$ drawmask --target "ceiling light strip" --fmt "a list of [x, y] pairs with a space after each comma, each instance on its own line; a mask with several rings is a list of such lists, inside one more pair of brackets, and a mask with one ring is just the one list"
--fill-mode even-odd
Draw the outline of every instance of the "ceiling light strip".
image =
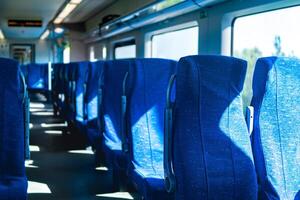
[[56, 24], [60, 24], [76, 7], [80, 4], [82, 0], [71, 0], [63, 9], [55, 19], [54, 22]]
[[41, 35], [40, 39], [43, 40], [47, 38], [49, 36], [50, 32], [48, 29]]

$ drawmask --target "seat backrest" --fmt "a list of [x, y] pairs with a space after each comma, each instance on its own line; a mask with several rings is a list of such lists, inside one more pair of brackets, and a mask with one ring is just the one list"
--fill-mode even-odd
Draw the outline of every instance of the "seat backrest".
[[68, 109], [67, 107], [68, 113], [68, 120], [70, 121], [74, 121], [76, 113], [75, 112], [75, 106], [76, 96], [75, 92], [77, 91], [75, 89], [76, 83], [77, 65], [78, 64], [73, 62], [68, 64], [68, 68], [67, 87], [67, 95], [66, 95], [68, 99]]
[[128, 72], [129, 64], [130, 62], [127, 60], [113, 60], [111, 61], [107, 61], [104, 68], [103, 98], [102, 109], [103, 109], [104, 131], [103, 136], [104, 134], [104, 142], [110, 149], [115, 150], [122, 150], [121, 135], [121, 105], [122, 87], [122, 83], [126, 73]]
[[252, 105], [254, 108], [254, 128], [252, 136], [252, 141], [255, 163], [257, 171], [259, 183], [261, 187], [260, 195], [262, 199], [288, 199], [292, 200], [297, 199], [296, 195], [300, 190], [300, 136], [299, 132], [300, 128], [300, 60], [295, 58], [266, 57], [258, 59], [255, 69], [253, 80], [253, 94]]
[[1, 199], [26, 199], [27, 180], [25, 174], [25, 166], [24, 161], [25, 157], [24, 140], [25, 135], [24, 128], [24, 116], [23, 97], [21, 94], [23, 91], [23, 85], [20, 76], [20, 72], [19, 65], [16, 61], [8, 59], [0, 58], [0, 109], [0, 186], [0, 195]]
[[27, 65], [28, 76], [27, 81], [28, 79], [28, 88], [31, 89], [48, 89], [48, 65], [46, 64], [36, 64], [32, 63]]
[[27, 65], [22, 64], [24, 65], [20, 65], [20, 67], [26, 81], [27, 83], [28, 75], [28, 70]]
[[163, 177], [163, 156], [164, 134], [164, 112], [166, 100], [166, 95], [168, 83], [171, 75], [175, 73], [177, 62], [172, 60], [160, 59], [136, 59], [130, 66], [128, 81], [128, 89], [129, 87], [128, 96], [128, 132], [131, 155], [131, 159], [134, 167], [150, 170]]
[[87, 62], [79, 62], [77, 63], [76, 78], [76, 93], [76, 119], [78, 122], [83, 123], [85, 120], [85, 110], [84, 99], [86, 87], [86, 77], [88, 74], [88, 67], [89, 63]]
[[175, 112], [174, 116], [173, 163], [176, 180], [176, 188], [175, 193], [176, 199], [225, 199], [229, 200], [246, 199], [256, 199], [257, 191], [257, 186], [250, 139], [243, 113], [241, 94], [243, 86], [247, 65], [246, 61], [230, 57], [220, 56], [188, 56], [180, 59], [177, 70], [176, 89], [176, 97]]
[[88, 123], [92, 123], [90, 125], [94, 127], [97, 127], [98, 107], [98, 93], [99, 79], [103, 69], [105, 62], [103, 61], [98, 61], [96, 62], [91, 62], [89, 65], [89, 72], [87, 78], [86, 98], [87, 102], [86, 107], [87, 105], [86, 111], [87, 109], [87, 117]]

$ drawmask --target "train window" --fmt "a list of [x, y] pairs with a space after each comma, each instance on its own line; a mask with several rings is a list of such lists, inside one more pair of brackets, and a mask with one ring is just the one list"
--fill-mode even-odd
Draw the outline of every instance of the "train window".
[[190, 27], [192, 28], [188, 28], [160, 34], [153, 35], [152, 38], [152, 57], [159, 58], [164, 58], [178, 60], [183, 56], [192, 55], [198, 54], [198, 34], [199, 28], [197, 27]]
[[136, 58], [136, 45], [134, 40], [129, 40], [131, 41], [128, 41], [116, 44], [114, 50], [114, 55], [115, 59]]
[[103, 60], [107, 59], [107, 50], [106, 46], [103, 46], [102, 49], [102, 58]]
[[256, 60], [260, 57], [269, 56], [295, 56], [300, 57], [300, 28], [299, 24], [300, 16], [300, 5], [295, 7], [292, 7], [245, 16], [237, 18], [234, 23], [233, 36], [233, 56], [248, 60], [248, 69], [245, 84], [243, 98], [245, 105], [249, 105], [252, 95], [252, 77]]
[[97, 61], [96, 57], [95, 56], [95, 50], [94, 46], [91, 46], [90, 49], [89, 56], [89, 60], [92, 62]]
[[67, 46], [63, 51], [63, 63], [70, 63], [70, 46]]

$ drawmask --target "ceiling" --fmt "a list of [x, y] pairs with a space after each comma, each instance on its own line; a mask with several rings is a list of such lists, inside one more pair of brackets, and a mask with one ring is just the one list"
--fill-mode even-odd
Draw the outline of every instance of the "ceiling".
[[[12, 39], [32, 39], [39, 38], [44, 31], [49, 22], [53, 19], [58, 11], [64, 4], [68, 0], [0, 0], [0, 28], [4, 34], [5, 38]], [[65, 19], [64, 23], [76, 23], [85, 21], [117, 0], [83, 0], [79, 6]], [[40, 27], [7, 27], [7, 20], [9, 19], [42, 20], [44, 26]]]
[[116, 2], [118, 0], [83, 0], [77, 8], [66, 18], [64, 22], [67, 23], [73, 23], [84, 22], [98, 13], [109, 6], [110, 5]]
[[[3, 32], [6, 38], [14, 38], [16, 39], [20, 38], [27, 39], [38, 38], [43, 32], [48, 23], [55, 15], [57, 11], [62, 5], [66, 0], [0, 0], [0, 28]], [[39, 19], [43, 21], [43, 27], [34, 28], [22, 27], [7, 27], [7, 19]]]

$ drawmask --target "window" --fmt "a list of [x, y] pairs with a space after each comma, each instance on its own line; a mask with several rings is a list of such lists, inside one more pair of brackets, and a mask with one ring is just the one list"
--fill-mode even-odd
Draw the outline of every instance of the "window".
[[130, 40], [132, 41], [128, 41], [116, 44], [114, 50], [114, 55], [115, 59], [119, 59], [134, 58], [136, 57], [136, 45], [134, 40]]
[[248, 60], [248, 67], [243, 96], [244, 104], [245, 106], [249, 105], [252, 97], [252, 80], [255, 62], [256, 62], [257, 58], [267, 56], [295, 56], [300, 57], [300, 28], [299, 24], [300, 18], [300, 6], [292, 7], [246, 16], [237, 18], [234, 23], [233, 38], [233, 56]]
[[93, 62], [98, 60], [95, 58], [95, 51], [94, 46], [91, 46], [90, 49], [89, 55], [89, 59], [92, 63]]
[[70, 46], [67, 46], [63, 51], [63, 63], [70, 63]]
[[102, 49], [102, 59], [105, 60], [107, 59], [107, 50], [106, 46], [103, 46]]
[[188, 28], [160, 34], [154, 35], [153, 34], [152, 41], [152, 57], [157, 58], [164, 58], [178, 60], [182, 57], [190, 55], [194, 55], [198, 54], [198, 27], [190, 27], [192, 28]]

